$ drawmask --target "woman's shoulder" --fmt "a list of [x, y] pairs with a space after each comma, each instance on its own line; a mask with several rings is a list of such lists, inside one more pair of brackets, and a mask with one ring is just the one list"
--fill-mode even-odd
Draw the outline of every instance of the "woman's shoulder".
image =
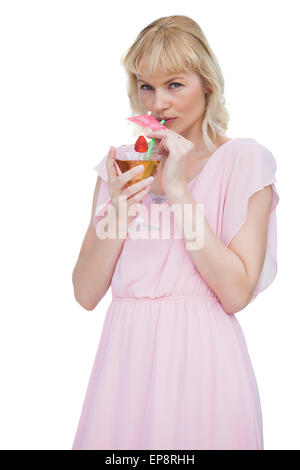
[[244, 165], [248, 164], [252, 165], [254, 164], [258, 164], [265, 161], [273, 166], [276, 171], [276, 162], [275, 158], [273, 154], [268, 147], [253, 138], [245, 137], [239, 137], [229, 140], [230, 144], [227, 144], [234, 164], [240, 164]]
[[253, 138], [238, 137], [234, 139], [229, 143], [227, 145], [227, 150], [223, 154], [222, 160], [224, 169], [222, 173], [223, 175], [223, 182], [227, 181], [226, 185], [234, 186], [241, 191], [250, 184], [259, 184], [263, 181], [272, 180], [276, 181], [275, 175], [277, 170], [277, 163], [271, 151], [264, 145]]

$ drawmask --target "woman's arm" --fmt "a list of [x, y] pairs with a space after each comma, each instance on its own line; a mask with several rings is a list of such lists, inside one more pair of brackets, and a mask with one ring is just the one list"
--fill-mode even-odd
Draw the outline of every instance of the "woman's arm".
[[[108, 181], [108, 191], [111, 196], [111, 203], [108, 209], [108, 214], [98, 222], [95, 230], [93, 219], [97, 204], [101, 181], [101, 177], [98, 177], [94, 193], [92, 210], [90, 223], [81, 248], [79, 256], [72, 275], [75, 298], [82, 306], [88, 310], [94, 309], [109, 288], [117, 262], [122, 250], [127, 236], [124, 232], [124, 222], [129, 226], [136, 216], [134, 208], [150, 190], [152, 182], [150, 178], [143, 179], [129, 186], [128, 182], [144, 171], [143, 165], [138, 165], [119, 175], [115, 164], [116, 148], [111, 145], [106, 162], [106, 166]], [[108, 233], [104, 228], [108, 226]], [[109, 226], [113, 230], [111, 234]]]
[[[235, 313], [246, 307], [250, 300], [257, 284], [263, 265], [266, 253], [268, 220], [272, 199], [272, 190], [270, 185], [250, 196], [248, 206], [247, 221], [228, 246], [227, 248], [214, 233], [206, 220], [201, 209], [186, 186], [180, 189], [176, 187], [168, 196], [170, 204], [180, 204], [183, 221], [182, 237], [189, 245], [190, 241], [186, 236], [187, 233], [196, 233], [196, 210], [201, 212], [204, 224], [204, 237], [202, 249], [187, 249], [196, 267], [207, 284], [217, 295], [225, 312], [229, 314]], [[183, 211], [184, 204], [192, 205], [192, 211]], [[180, 220], [174, 211], [175, 219], [180, 225]]]
[[102, 178], [98, 177], [94, 193], [92, 211], [90, 223], [82, 244], [78, 259], [73, 271], [72, 278], [75, 298], [80, 305], [88, 310], [93, 310], [107, 291], [110, 286], [116, 264], [122, 250], [125, 239], [112, 238], [100, 239], [96, 236], [95, 229], [93, 225], [93, 216], [95, 211]]

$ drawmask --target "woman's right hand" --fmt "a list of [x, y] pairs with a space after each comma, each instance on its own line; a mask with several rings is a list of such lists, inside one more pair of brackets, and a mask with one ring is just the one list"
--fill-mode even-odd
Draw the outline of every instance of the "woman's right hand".
[[[109, 191], [114, 209], [115, 209], [117, 218], [122, 214], [118, 213], [120, 209], [119, 204], [119, 197], [124, 195], [127, 200], [127, 221], [129, 222], [134, 219], [137, 215], [129, 215], [129, 208], [133, 205], [138, 204], [149, 191], [154, 178], [152, 177], [147, 178], [131, 185], [127, 185], [127, 182], [131, 180], [131, 179], [144, 171], [144, 166], [142, 165], [137, 166], [119, 175], [115, 166], [116, 150], [115, 146], [110, 148], [106, 164], [108, 176], [108, 183]], [[124, 207], [122, 204], [120, 208]]]

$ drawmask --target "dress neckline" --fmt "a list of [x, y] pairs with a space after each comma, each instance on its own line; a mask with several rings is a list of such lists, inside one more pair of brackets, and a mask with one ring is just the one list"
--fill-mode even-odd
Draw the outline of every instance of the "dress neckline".
[[[232, 142], [241, 139], [239, 138], [232, 138], [224, 143], [215, 150], [209, 158], [208, 160], [199, 173], [192, 179], [188, 182], [187, 181], [187, 185], [188, 187], [193, 184], [194, 181], [199, 177], [200, 177], [205, 169], [207, 170], [207, 168], [212, 159], [217, 155], [219, 151], [223, 149], [226, 145]], [[152, 194], [156, 197], [160, 197], [165, 196], [167, 195], [156, 195], [156, 194], [152, 192]], [[146, 194], [145, 197], [149, 197], [152, 201], [152, 198], [150, 194]], [[167, 200], [163, 202], [161, 203], [163, 204], [169, 204]]]
[[227, 141], [218, 147], [212, 154], [209, 158], [206, 163], [203, 167], [200, 172], [196, 174], [196, 176], [187, 183], [188, 185], [190, 184], [199, 177], [202, 172], [206, 169], [209, 164], [209, 163], [215, 156], [218, 152], [218, 151], [222, 149], [228, 144], [233, 141], [238, 139], [239, 138], [234, 138]]

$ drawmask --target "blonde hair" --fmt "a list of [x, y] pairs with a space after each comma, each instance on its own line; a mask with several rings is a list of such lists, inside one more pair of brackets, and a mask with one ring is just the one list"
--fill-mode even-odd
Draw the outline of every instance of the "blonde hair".
[[132, 115], [146, 113], [139, 101], [137, 79], [136, 75], [145, 73], [143, 66], [147, 61], [147, 71], [150, 76], [158, 76], [162, 74], [171, 75], [186, 71], [192, 71], [198, 73], [207, 92], [205, 96], [206, 105], [202, 124], [203, 142], [210, 151], [214, 151], [216, 147], [210, 137], [216, 138], [225, 134], [229, 117], [225, 106], [224, 91], [224, 79], [218, 62], [208, 43], [206, 38], [199, 25], [189, 17], [180, 15], [174, 15], [157, 19], [144, 28], [138, 35], [135, 41], [122, 57], [121, 62], [128, 76], [127, 89]]

